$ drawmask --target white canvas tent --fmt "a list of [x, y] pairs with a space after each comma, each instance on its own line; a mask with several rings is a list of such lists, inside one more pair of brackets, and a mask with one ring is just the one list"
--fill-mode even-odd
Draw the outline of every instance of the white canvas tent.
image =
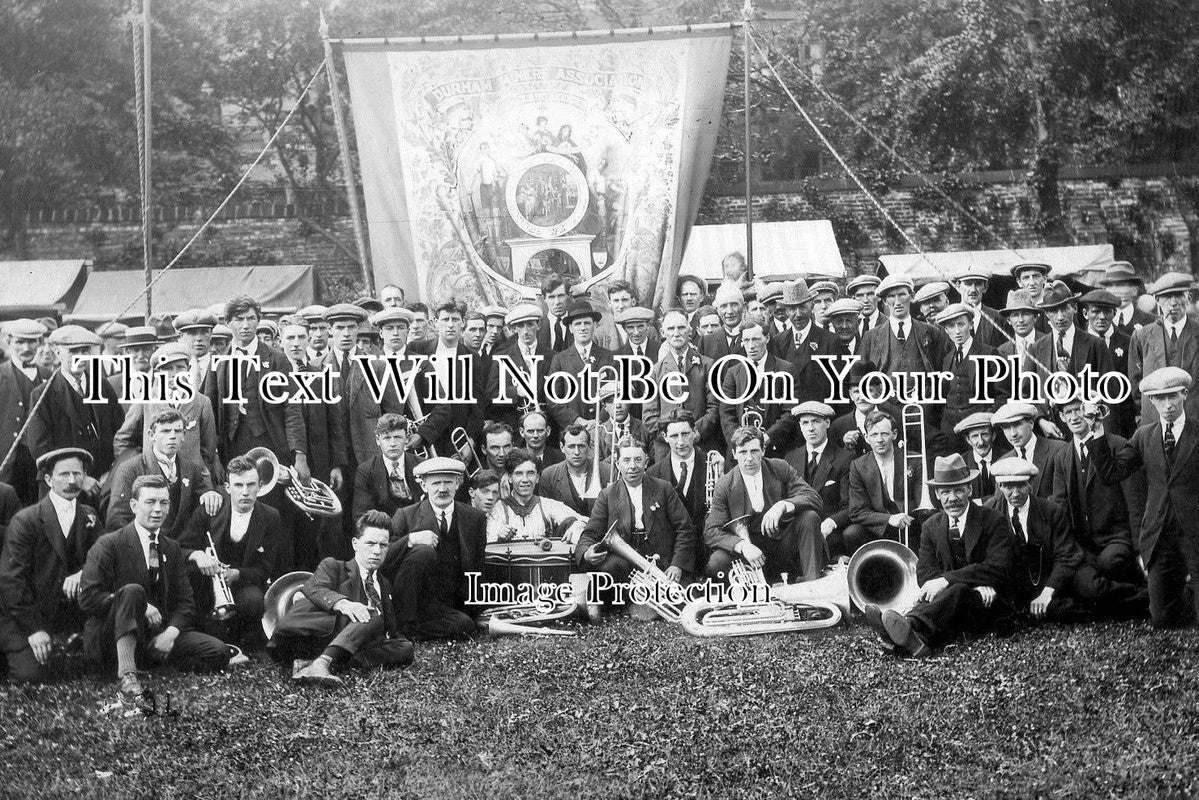
[[936, 280], [945, 280], [966, 268], [985, 268], [993, 275], [1010, 276], [1011, 268], [1020, 263], [1034, 262], [1050, 264], [1052, 277], [1069, 277], [1091, 285], [1098, 285], [1098, 278], [1115, 259], [1113, 247], [1109, 244], [1097, 245], [1032, 248], [1021, 248], [1016, 250], [968, 251], [918, 254], [902, 254], [882, 255], [879, 259], [886, 274], [907, 276], [918, 284]]
[[[826, 220], [804, 220], [753, 223], [754, 263], [754, 278], [765, 280], [782, 280], [813, 276], [840, 278], [846, 274], [830, 221]], [[721, 260], [731, 252], [746, 253], [746, 233], [744, 223], [696, 225], [691, 230], [678, 273], [694, 275], [710, 282], [718, 282], [723, 278]]]

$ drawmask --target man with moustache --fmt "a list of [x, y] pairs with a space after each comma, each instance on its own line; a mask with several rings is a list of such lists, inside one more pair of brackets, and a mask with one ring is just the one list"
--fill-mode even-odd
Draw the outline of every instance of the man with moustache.
[[741, 335], [745, 322], [745, 300], [742, 290], [734, 283], [726, 281], [717, 288], [714, 303], [721, 322], [721, 328], [700, 338], [698, 348], [701, 353], [714, 361], [730, 354], [743, 352]]
[[791, 364], [796, 383], [796, 398], [801, 402], [812, 400], [822, 402], [829, 396], [831, 386], [825, 372], [814, 359], [821, 356], [836, 355], [835, 336], [816, 326], [813, 317], [813, 305], [816, 295], [809, 290], [806, 281], [801, 279], [782, 285], [779, 306], [786, 310], [789, 324], [785, 330], [771, 338], [768, 348], [773, 355]]
[[36, 363], [36, 357], [47, 333], [45, 326], [31, 319], [17, 319], [4, 324], [4, 330], [7, 335], [10, 360], [0, 363], [0, 442], [7, 448], [16, 440], [15, 451], [0, 473], [0, 480], [13, 486], [23, 506], [35, 503], [38, 497], [38, 470], [26, 442], [17, 439], [29, 414], [33, 389], [48, 380], [52, 372]]
[[[1191, 375], [1199, 375], [1199, 324], [1188, 317], [1189, 295], [1195, 276], [1174, 272], [1163, 275], [1148, 290], [1156, 298], [1159, 318], [1134, 333], [1130, 344], [1128, 374], [1134, 388], [1134, 402], [1139, 401], [1141, 426], [1157, 422], [1157, 408], [1154, 401], [1135, 390], [1143, 378], [1164, 367], [1177, 367]], [[1199, 419], [1199, 391], [1186, 396], [1186, 412], [1194, 419]]]
[[[996, 348], [1007, 340], [1003, 318], [997, 310], [985, 305], [983, 301], [989, 286], [990, 274], [986, 269], [968, 268], [954, 276], [953, 282], [961, 297], [961, 303], [971, 312], [972, 338], [981, 344], [991, 348]], [[925, 317], [931, 321], [932, 317]]]

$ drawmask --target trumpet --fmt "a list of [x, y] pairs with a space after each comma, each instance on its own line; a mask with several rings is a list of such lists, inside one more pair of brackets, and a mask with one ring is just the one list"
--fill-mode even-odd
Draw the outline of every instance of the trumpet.
[[[934, 509], [928, 487], [925, 461], [926, 445], [924, 411], [923, 406], [910, 402], [902, 407], [902, 425], [903, 435], [896, 446], [903, 447], [903, 463], [904, 467], [902, 505], [903, 513], [909, 517], [914, 510], [930, 511]], [[916, 498], [911, 497], [908, 478], [915, 475], [913, 464], [919, 471], [921, 489], [916, 510], [912, 509], [911, 504]], [[902, 534], [904, 547], [910, 547], [910, 536], [908, 527], [904, 527]], [[919, 444], [918, 452], [913, 452], [910, 440], [914, 438]]]
[[214, 599], [214, 606], [211, 617], [218, 621], [227, 621], [237, 614], [237, 610], [233, 596], [223, 573], [228, 566], [220, 563], [210, 531], [206, 533], [210, 546], [205, 550], [209, 556], [218, 562], [218, 572], [211, 577]]
[[715, 450], [710, 450], [707, 455], [705, 466], [705, 508], [709, 510], [711, 509], [717, 483], [720, 477], [720, 471], [724, 464], [724, 458], [720, 453]]

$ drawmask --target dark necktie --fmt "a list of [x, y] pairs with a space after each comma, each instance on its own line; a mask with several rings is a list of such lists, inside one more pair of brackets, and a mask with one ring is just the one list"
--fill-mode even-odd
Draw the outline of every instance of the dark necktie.
[[987, 461], [982, 459], [978, 459], [981, 481], [985, 486], [989, 480], [989, 466]]
[[1018, 448], [1021, 460], [1028, 460], [1026, 450], [1026, 446], [1022, 446]]
[[897, 340], [901, 343], [906, 343], [906, 334], [904, 324], [902, 321], [898, 323], [898, 331], [896, 336]]
[[1059, 366], [1064, 369], [1068, 361], [1068, 357], [1066, 353], [1065, 342], [1063, 333], [1059, 333], [1056, 340], [1056, 356]]
[[962, 540], [962, 533], [956, 522], [951, 525], [948, 531], [949, 537], [951, 541], [957, 542]]
[[1019, 511], [1014, 509], [1012, 514], [1011, 521], [1013, 531], [1023, 541], [1027, 542], [1027, 537], [1019, 518]]
[[642, 354], [640, 346], [636, 345], [632, 345], [632, 351], [635, 356], [641, 356]]
[[559, 319], [556, 323], [555, 329], [556, 331], [556, 340], [554, 344], [554, 349], [559, 349], [563, 347], [566, 339], [566, 330], [564, 325]]
[[1175, 357], [1177, 353], [1178, 336], [1177, 327], [1172, 327], [1170, 332], [1169, 343], [1167, 350], [1167, 361], [1170, 366], [1178, 366], [1175, 363]]
[[805, 470], [804, 477], [805, 482], [811, 485], [815, 474], [817, 462], [817, 455], [814, 451], [809, 454]]
[[389, 474], [389, 484], [392, 495], [398, 499], [407, 500], [411, 499], [411, 495], [406, 481], [400, 470], [400, 465], [398, 461], [393, 464]]
[[962, 362], [964, 357], [962, 347], [958, 346], [956, 349], [954, 358], [952, 366], [955, 370]]
[[686, 492], [688, 474], [688, 466], [687, 462], [683, 462], [680, 466], [679, 475], [677, 485], [678, 490], [681, 494]]
[[1173, 424], [1164, 424], [1164, 430], [1163, 445], [1164, 453], [1169, 464], [1172, 468], [1174, 459], [1174, 453], [1176, 445], [1176, 438], [1173, 431]]
[[368, 602], [368, 606], [371, 610], [381, 612], [382, 610], [382, 602], [374, 583], [375, 569], [368, 572], [364, 582], [365, 590]]
[[439, 536], [443, 537], [448, 534], [448, 526], [445, 514], [445, 512], [438, 512], [438, 530]]
[[158, 541], [158, 535], [156, 531], [149, 537], [148, 558], [148, 570], [150, 582], [157, 586], [159, 579], [161, 567], [161, 562]]
[[1087, 476], [1089, 467], [1089, 461], [1087, 448], [1085, 444], [1079, 447], [1079, 457], [1080, 473], [1084, 478]]

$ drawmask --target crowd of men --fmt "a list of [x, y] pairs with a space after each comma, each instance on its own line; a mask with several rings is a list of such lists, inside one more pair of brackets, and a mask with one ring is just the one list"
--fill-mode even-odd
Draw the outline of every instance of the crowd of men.
[[[1156, 315], [1137, 308], [1146, 287], [1130, 264], [1109, 267], [1102, 287], [1077, 296], [1043, 264], [1020, 264], [1003, 308], [983, 305], [991, 274], [972, 270], [916, 288], [906, 277], [860, 275], [842, 288], [833, 282], [721, 283], [710, 300], [704, 280], [683, 275], [670, 310], [650, 310], [627, 281], [580, 294], [560, 275], [545, 278], [538, 302], [467, 309], [452, 299], [428, 309], [392, 285], [369, 297], [268, 320], [253, 297], [186, 312], [156, 326], [85, 328], [32, 319], [7, 322], [8, 360], [0, 364], [0, 440], [12, 446], [0, 469], [0, 639], [11, 681], [43, 679], [56, 656], [77, 649], [118, 676], [122, 704], [137, 704], [147, 665], [165, 662], [192, 669], [220, 669], [263, 651], [293, 667], [296, 679], [334, 684], [347, 665], [401, 666], [413, 660], [413, 640], [473, 635], [479, 609], [467, 606], [467, 573], [483, 571], [488, 544], [548, 539], [568, 547], [573, 568], [627, 580], [635, 565], [603, 544], [612, 529], [674, 581], [726, 580], [738, 561], [776, 581], [809, 581], [872, 540], [895, 539], [917, 550], [920, 600], [909, 612], [868, 607], [865, 621], [899, 655], [922, 656], [968, 630], [1025, 620], [1149, 616], [1156, 627], [1193, 621], [1199, 560], [1199, 501], [1199, 392], [1188, 392], [1199, 367], [1199, 327], [1189, 315], [1192, 276], [1168, 273], [1149, 287]], [[1122, 371], [1135, 391], [1111, 409], [1077, 398], [1056, 404], [974, 400], [975, 355], [1009, 355], [1026, 372]], [[655, 382], [677, 372], [688, 396], [624, 397], [616, 382], [600, 382], [596, 400], [549, 401], [546, 386], [561, 372], [585, 379], [622, 359], [645, 357]], [[868, 399], [857, 382], [872, 373], [950, 372], [945, 401], [914, 410]], [[314, 517], [287, 500], [281, 483], [265, 494], [261, 447], [301, 484], [316, 478], [337, 494], [342, 514]], [[298, 391], [327, 370], [340, 402], [268, 403], [256, 379], [266, 371], [286, 375]], [[261, 622], [270, 582], [294, 569], [312, 572], [297, 602], [267, 636]], [[154, 398], [138, 375], [191, 378], [192, 398]], [[841, 404], [819, 357], [854, 357]], [[790, 374], [796, 393], [784, 402], [765, 394], [759, 374]], [[388, 373], [384, 360], [355, 361], [358, 355], [389, 356], [409, 380], [372, 385]], [[105, 363], [98, 388], [83, 356], [101, 353], [129, 357]], [[715, 364], [732, 354], [744, 357], [721, 375], [719, 396], [707, 382]], [[466, 383], [475, 402], [450, 403], [448, 389]], [[223, 403], [239, 370], [244, 398]], [[214, 359], [231, 353], [251, 359], [229, 365]], [[748, 536], [729, 523], [748, 519]]]

